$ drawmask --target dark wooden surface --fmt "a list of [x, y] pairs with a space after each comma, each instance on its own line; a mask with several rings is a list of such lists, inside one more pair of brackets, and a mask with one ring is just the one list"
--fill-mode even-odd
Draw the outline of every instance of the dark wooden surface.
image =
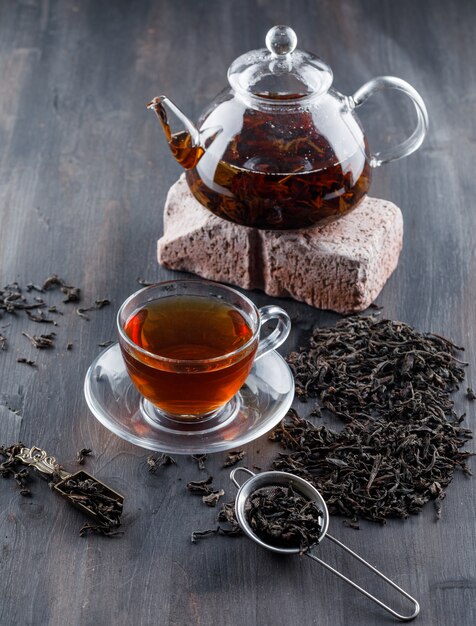
[[[300, 45], [321, 55], [333, 67], [337, 89], [349, 94], [374, 75], [391, 74], [405, 78], [418, 89], [428, 104], [431, 126], [427, 140], [418, 154], [375, 171], [372, 194], [398, 203], [405, 217], [405, 241], [400, 263], [378, 300], [386, 315], [450, 337], [467, 347], [468, 384], [476, 384], [475, 329], [476, 325], [475, 184], [476, 109], [475, 4], [469, 1], [345, 1], [217, 0], [161, 1], [1, 0], [0, 5], [0, 282], [40, 283], [54, 271], [83, 288], [85, 306], [96, 298], [110, 298], [113, 305], [82, 320], [64, 305], [55, 350], [40, 352], [30, 347], [20, 330], [39, 331], [39, 326], [22, 319], [0, 318], [0, 332], [8, 337], [9, 351], [0, 353], [0, 441], [7, 444], [19, 439], [42, 446], [73, 470], [77, 450], [86, 445], [95, 451], [85, 467], [125, 494], [124, 536], [114, 539], [77, 537], [83, 518], [36, 480], [31, 499], [21, 498], [12, 481], [0, 482], [0, 625], [64, 625], [210, 625], [318, 624], [322, 626], [390, 624], [382, 612], [307, 558], [277, 558], [244, 539], [214, 538], [192, 546], [190, 531], [214, 525], [215, 513], [185, 491], [185, 483], [201, 474], [188, 456], [155, 476], [147, 473], [147, 452], [113, 436], [96, 421], [87, 408], [82, 391], [84, 375], [102, 340], [115, 339], [114, 313], [124, 298], [138, 287], [137, 278], [162, 279], [175, 275], [158, 267], [155, 252], [162, 225], [161, 211], [167, 190], [179, 174], [152, 115], [143, 106], [153, 96], [166, 92], [194, 118], [226, 83], [226, 68], [239, 53], [261, 46], [268, 28], [277, 23], [291, 24], [297, 32]], [[476, 480], [457, 475], [444, 502], [442, 520], [436, 523], [431, 505], [419, 516], [383, 527], [364, 523], [358, 532], [344, 527], [339, 519], [331, 520], [333, 533], [372, 561], [421, 601], [420, 625], [473, 625], [476, 620]], [[375, 147], [402, 137], [411, 127], [403, 99], [381, 98], [361, 114]], [[280, 301], [293, 318], [294, 330], [282, 352], [303, 341], [311, 326], [333, 322], [338, 317], [291, 301]], [[370, 587], [373, 579], [345, 560], [329, 545], [321, 545], [321, 554]], [[265, 466], [273, 450], [265, 438], [246, 447], [246, 463]], [[220, 454], [207, 461], [207, 469], [231, 499], [234, 493]], [[475, 407], [460, 399], [470, 427], [474, 426]], [[37, 369], [15, 363], [18, 355], [37, 358]], [[259, 306], [271, 301], [261, 293], [250, 294]]]

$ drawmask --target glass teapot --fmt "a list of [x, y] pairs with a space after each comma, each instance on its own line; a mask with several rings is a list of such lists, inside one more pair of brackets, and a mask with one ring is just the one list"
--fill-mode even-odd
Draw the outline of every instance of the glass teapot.
[[[369, 190], [372, 168], [408, 155], [420, 147], [427, 131], [428, 119], [425, 103], [413, 87], [401, 79], [388, 76], [376, 77], [365, 84], [352, 96], [345, 96], [332, 88], [333, 75], [329, 66], [311, 53], [296, 49], [297, 39], [293, 30], [286, 26], [275, 26], [266, 34], [266, 48], [248, 52], [235, 60], [228, 70], [229, 87], [220, 93], [201, 115], [196, 126], [167, 96], [156, 97], [147, 107], [157, 113], [173, 156], [186, 170], [186, 179], [192, 193], [202, 205], [218, 216], [237, 224], [264, 229], [298, 229], [325, 224], [346, 215], [361, 202]], [[404, 142], [378, 153], [371, 153], [363, 129], [354, 111], [373, 94], [386, 87], [403, 91], [413, 102], [417, 115], [416, 129]], [[172, 132], [171, 114], [180, 123], [178, 132]]]

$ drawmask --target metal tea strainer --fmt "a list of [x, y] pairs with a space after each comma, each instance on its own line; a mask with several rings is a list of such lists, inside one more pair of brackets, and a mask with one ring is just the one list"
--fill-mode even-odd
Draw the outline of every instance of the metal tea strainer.
[[[247, 519], [246, 510], [247, 501], [257, 490], [270, 489], [280, 486], [291, 486], [295, 492], [316, 503], [322, 512], [321, 527], [319, 542], [326, 537], [339, 546], [378, 576], [411, 602], [414, 608], [413, 612], [407, 616], [400, 614], [337, 570], [310, 552], [306, 552], [306, 555], [318, 562], [334, 574], [349, 584], [392, 615], [402, 621], [409, 621], [413, 619], [419, 614], [420, 608], [419, 603], [411, 596], [352, 550], [338, 540], [327, 533], [329, 522], [329, 514], [324, 500], [320, 493], [307, 481], [295, 475], [278, 471], [270, 471], [257, 474], [244, 467], [237, 467], [231, 471], [230, 478], [238, 488], [235, 503], [235, 510], [238, 523], [246, 535], [264, 548], [280, 554], [296, 554], [300, 552], [299, 548], [281, 548], [265, 542], [253, 532]], [[244, 472], [252, 477], [240, 485], [236, 478], [237, 472]]]

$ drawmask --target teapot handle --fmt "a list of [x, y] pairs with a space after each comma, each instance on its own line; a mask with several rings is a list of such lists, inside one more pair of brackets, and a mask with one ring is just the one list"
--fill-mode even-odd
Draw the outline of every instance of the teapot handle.
[[373, 167], [377, 167], [381, 165], [401, 158], [407, 156], [417, 150], [421, 145], [425, 137], [428, 127], [428, 115], [426, 107], [423, 100], [419, 94], [410, 84], [403, 80], [396, 77], [388, 76], [381, 76], [368, 81], [349, 98], [351, 108], [358, 107], [364, 103], [370, 96], [379, 91], [386, 88], [396, 89], [405, 93], [413, 101], [417, 115], [417, 124], [415, 129], [411, 135], [401, 143], [397, 145], [377, 153], [371, 155], [369, 164]]

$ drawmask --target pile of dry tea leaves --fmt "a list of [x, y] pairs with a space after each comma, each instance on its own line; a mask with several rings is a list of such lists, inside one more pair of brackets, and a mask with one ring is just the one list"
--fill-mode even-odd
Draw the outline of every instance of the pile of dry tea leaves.
[[297, 395], [301, 399], [318, 398], [320, 406], [341, 418], [351, 420], [357, 418], [384, 417], [389, 420], [402, 418], [406, 420], [415, 419], [431, 414], [438, 416], [454, 415], [450, 393], [457, 389], [464, 378], [464, 363], [455, 357], [456, 352], [464, 349], [444, 338], [433, 334], [423, 334], [406, 324], [385, 319], [379, 320], [372, 316], [354, 316], [339, 321], [335, 327], [318, 329], [312, 335], [309, 346], [289, 355], [288, 360], [295, 378]]
[[466, 461], [470, 453], [459, 450], [470, 436], [470, 431], [441, 417], [429, 416], [420, 420], [404, 422], [373, 419], [364, 421], [352, 420], [339, 433], [324, 426], [317, 426], [300, 418], [293, 410], [269, 438], [278, 441], [293, 452], [280, 454], [273, 464], [273, 469], [293, 473], [311, 482], [322, 494], [331, 514], [347, 516], [355, 522], [359, 517], [382, 522], [391, 517], [407, 518], [409, 514], [419, 512], [426, 502], [434, 499], [439, 512], [439, 504], [445, 493], [444, 489], [452, 480], [455, 470], [460, 469], [469, 474]]
[[439, 515], [439, 504], [456, 470], [471, 474], [466, 462], [471, 453], [460, 450], [472, 432], [460, 425], [464, 417], [456, 415], [450, 394], [457, 389], [464, 378], [464, 364], [454, 356], [461, 349], [445, 338], [432, 334], [423, 334], [403, 323], [358, 316], [341, 320], [335, 327], [315, 330], [308, 347], [293, 353], [287, 357], [295, 377], [297, 394], [301, 399], [317, 398], [320, 406], [314, 413], [324, 409], [346, 421], [344, 429], [337, 433], [324, 426], [316, 426], [292, 412], [272, 434], [270, 438], [281, 443], [292, 452], [280, 454], [272, 468], [295, 473], [307, 479], [321, 491], [331, 513], [383, 522], [390, 517], [405, 517], [420, 510], [429, 499], [435, 500]]

